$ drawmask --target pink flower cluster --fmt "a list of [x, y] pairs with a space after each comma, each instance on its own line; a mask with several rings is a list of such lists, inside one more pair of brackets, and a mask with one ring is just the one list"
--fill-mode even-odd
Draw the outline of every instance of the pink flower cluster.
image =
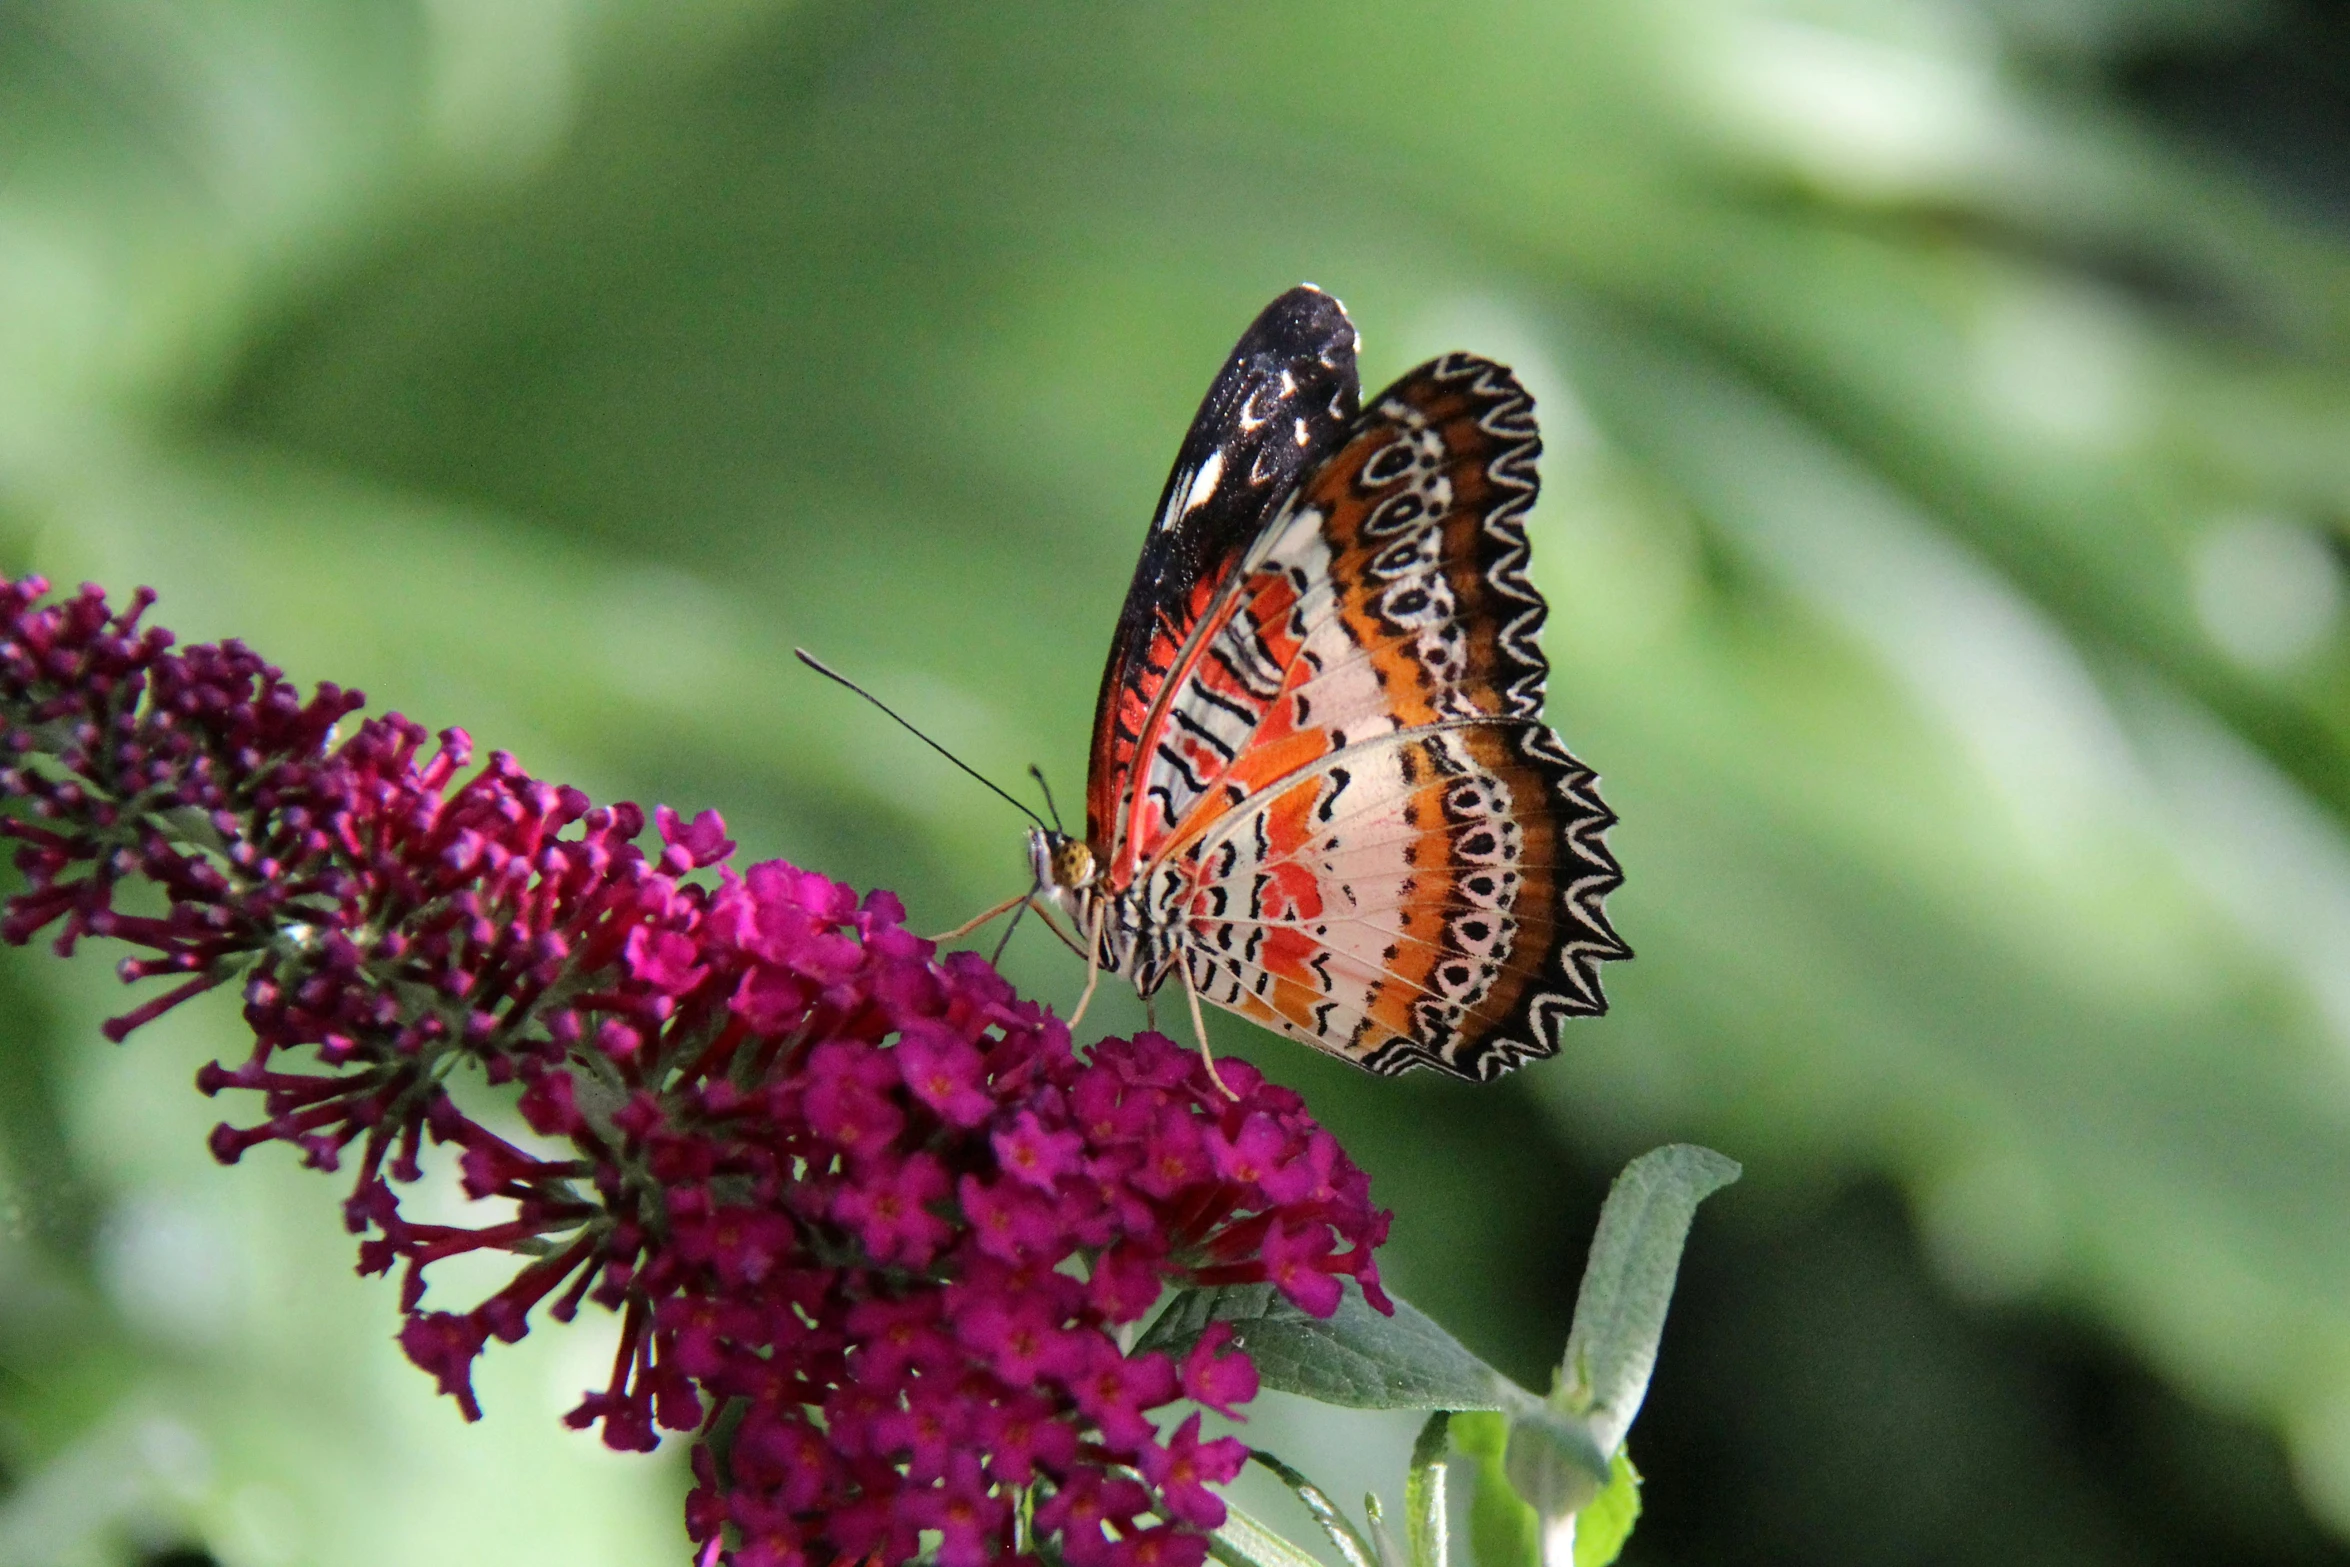
[[[9, 900], [0, 935], [112, 936], [145, 950], [122, 974], [178, 982], [107, 1028], [117, 1039], [174, 1004], [238, 979], [256, 1048], [240, 1065], [206, 1067], [199, 1087], [259, 1092], [266, 1119], [213, 1134], [222, 1162], [276, 1140], [321, 1169], [355, 1168], [346, 1214], [368, 1273], [402, 1269], [403, 1348], [476, 1418], [470, 1367], [486, 1345], [595, 1302], [622, 1319], [613, 1376], [569, 1417], [618, 1448], [651, 1448], [658, 1428], [699, 1432], [688, 1533], [740, 1567], [935, 1556], [953, 1567], [1053, 1552], [1075, 1566], [1197, 1567], [1244, 1447], [1159, 1422], [1178, 1399], [1229, 1413], [1256, 1393], [1255, 1369], [1217, 1330], [1180, 1361], [1120, 1348], [1167, 1286], [1270, 1281], [1307, 1311], [1327, 1316], [1348, 1276], [1384, 1308], [1373, 1251], [1387, 1229], [1362, 1173], [1292, 1095], [1235, 1060], [1221, 1063], [1228, 1099], [1194, 1056], [1152, 1033], [1074, 1052], [1065, 1027], [968, 952], [944, 956], [903, 929], [900, 905], [774, 861], [734, 872], [722, 822], [657, 812], [661, 848], [639, 849], [642, 813], [529, 779], [503, 752], [470, 777], [463, 733], [426, 734], [395, 714], [333, 737], [360, 699], [327, 686], [307, 701], [240, 644], [181, 650], [91, 589], [54, 603], [35, 579], [0, 586], [0, 795], [30, 889]], [[453, 1148], [464, 1191], [502, 1211], [475, 1227], [415, 1223], [401, 1211], [430, 1141]], [[425, 1310], [426, 1271], [443, 1257], [490, 1249], [522, 1259], [511, 1283], [466, 1311]], [[519, 1112], [544, 1146], [524, 1148], [461, 1112], [444, 1085], [463, 1066], [519, 1088]], [[135, 881], [161, 890], [164, 913], [123, 913], [115, 894]]]

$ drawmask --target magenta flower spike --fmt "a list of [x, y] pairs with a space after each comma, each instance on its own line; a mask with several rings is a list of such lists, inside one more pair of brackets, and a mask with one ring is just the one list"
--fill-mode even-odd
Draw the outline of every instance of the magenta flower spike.
[[[94, 935], [132, 946], [121, 977], [166, 986], [105, 1027], [114, 1041], [205, 991], [239, 985], [253, 1052], [198, 1075], [203, 1092], [258, 1094], [258, 1114], [217, 1127], [210, 1148], [226, 1164], [269, 1142], [352, 1179], [343, 1209], [365, 1273], [399, 1273], [400, 1345], [473, 1420], [475, 1358], [592, 1302], [619, 1319], [612, 1375], [567, 1417], [618, 1449], [651, 1449], [661, 1430], [696, 1433], [687, 1525], [703, 1567], [810, 1567], [909, 1560], [925, 1540], [945, 1567], [977, 1567], [1051, 1546], [1074, 1567], [1198, 1567], [1245, 1448], [1169, 1408], [1183, 1398], [1233, 1416], [1257, 1393], [1257, 1372], [1219, 1324], [1183, 1357], [1122, 1352], [1120, 1336], [1172, 1285], [1272, 1282], [1304, 1311], [1327, 1317], [1347, 1276], [1384, 1309], [1373, 1253], [1388, 1229], [1362, 1174], [1290, 1093], [1236, 1060], [1221, 1064], [1227, 1099], [1193, 1053], [1151, 1033], [1075, 1050], [1064, 1025], [971, 953], [942, 954], [904, 929], [900, 903], [776, 861], [738, 869], [720, 817], [655, 812], [656, 846], [640, 846], [644, 813], [532, 779], [503, 751], [474, 768], [470, 738], [385, 715], [340, 732], [363, 698], [328, 685], [306, 698], [241, 643], [184, 648], [142, 621], [151, 593], [116, 612], [95, 587], [58, 600], [31, 578], [0, 585], [0, 822], [27, 882], [0, 919], [12, 944], [49, 932], [61, 954]], [[402, 1212], [426, 1141], [454, 1147], [464, 1191], [491, 1211], [472, 1227], [419, 1223]], [[518, 1146], [463, 1114], [446, 1087], [463, 1070], [515, 1088], [536, 1145]], [[510, 1283], [451, 1310], [426, 1301], [434, 1262], [484, 1250], [516, 1259]]]

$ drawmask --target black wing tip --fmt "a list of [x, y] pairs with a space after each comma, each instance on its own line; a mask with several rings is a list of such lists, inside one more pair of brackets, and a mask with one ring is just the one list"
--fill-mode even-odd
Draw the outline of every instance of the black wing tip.
[[1343, 303], [1327, 290], [1309, 280], [1302, 281], [1281, 293], [1268, 305], [1267, 310], [1284, 307], [1299, 308], [1332, 309], [1343, 317], [1346, 313]]
[[1276, 297], [1262, 309], [1235, 346], [1234, 357], [1268, 353], [1284, 359], [1314, 358], [1329, 372], [1352, 372], [1360, 337], [1342, 301], [1313, 283], [1300, 283]]

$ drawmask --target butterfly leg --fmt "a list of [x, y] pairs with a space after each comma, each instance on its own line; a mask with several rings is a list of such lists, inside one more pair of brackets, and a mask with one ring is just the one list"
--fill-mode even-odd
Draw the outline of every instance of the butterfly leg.
[[990, 908], [959, 926], [930, 939], [941, 944], [958, 939], [976, 930], [1027, 901], [1034, 892], [1031, 888]]
[[1095, 992], [1100, 972], [1099, 952], [1102, 929], [1107, 914], [1108, 904], [1106, 899], [1097, 899], [1094, 906], [1094, 918], [1087, 933], [1087, 979], [1079, 1000], [1068, 1021], [1068, 1025], [1073, 1031], [1082, 1018]]
[[1033, 905], [1032, 900], [1024, 898], [1019, 908], [1014, 911], [989, 960], [991, 965], [1000, 967], [1003, 956], [1022, 919]]
[[1177, 965], [1181, 973], [1202, 1060], [1210, 1080], [1226, 1098], [1236, 1100], [1240, 1097], [1225, 1084], [1218, 1073], [1210, 1047], [1197, 988], [1187, 959], [1180, 961]]
[[1084, 956], [1079, 936], [1063, 931], [1057, 921], [1053, 919], [1049, 906], [1032, 900], [1030, 905], [1035, 911], [1046, 928], [1075, 955]]

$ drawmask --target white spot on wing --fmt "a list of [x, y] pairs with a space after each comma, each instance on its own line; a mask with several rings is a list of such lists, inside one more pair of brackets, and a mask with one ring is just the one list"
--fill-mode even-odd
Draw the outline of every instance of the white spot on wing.
[[1223, 450], [1219, 448], [1211, 452], [1194, 475], [1184, 494], [1179, 510], [1179, 515], [1187, 515], [1209, 499], [1222, 475], [1224, 462]]

